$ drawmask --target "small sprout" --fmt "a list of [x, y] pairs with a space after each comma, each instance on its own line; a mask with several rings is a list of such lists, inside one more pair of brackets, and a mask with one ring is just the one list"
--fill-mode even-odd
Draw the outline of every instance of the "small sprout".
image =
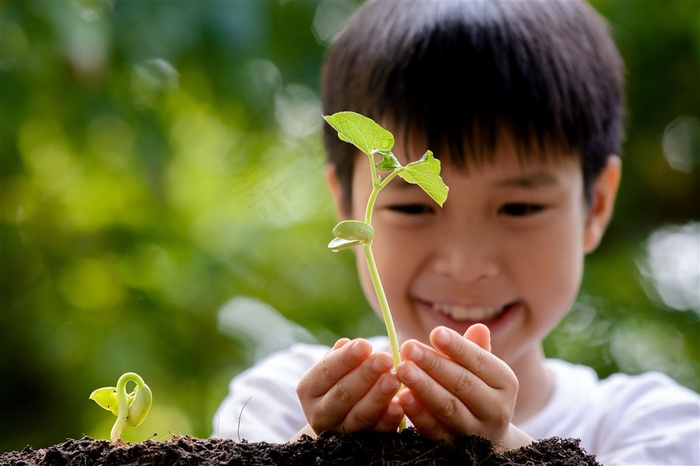
[[[377, 195], [397, 175], [409, 183], [418, 185], [437, 203], [442, 206], [447, 198], [449, 188], [445, 184], [440, 176], [440, 164], [431, 151], [427, 151], [420, 160], [402, 166], [391, 150], [394, 144], [394, 136], [368, 117], [352, 112], [340, 112], [323, 118], [338, 132], [339, 139], [352, 144], [369, 157], [369, 163], [373, 188], [368, 200], [364, 221], [354, 220], [345, 220], [336, 225], [333, 231], [335, 238], [328, 246], [334, 252], [360, 245], [364, 247], [365, 256], [372, 281], [379, 303], [389, 339], [395, 369], [400, 362], [399, 344], [386, 295], [383, 289], [371, 246], [374, 235], [374, 230], [371, 224], [372, 214]], [[390, 172], [383, 178], [378, 175], [377, 171]], [[375, 156], [381, 156], [381, 160], [375, 164]], [[400, 428], [405, 427], [405, 418]]]
[[333, 232], [336, 238], [331, 241], [328, 246], [333, 252], [337, 252], [341, 250], [347, 249], [360, 244], [370, 244], [374, 236], [374, 230], [372, 226], [365, 222], [354, 220], [346, 220], [340, 222], [334, 227]]
[[[106, 387], [94, 390], [89, 398], [93, 400], [100, 406], [116, 415], [117, 419], [111, 431], [110, 442], [115, 443], [119, 441], [123, 430], [126, 426], [135, 427], [141, 424], [149, 412], [152, 402], [152, 392], [139, 375], [131, 371], [122, 375], [119, 379], [116, 387]], [[133, 392], [127, 393], [126, 386], [128, 382], [134, 382], [135, 386]]]

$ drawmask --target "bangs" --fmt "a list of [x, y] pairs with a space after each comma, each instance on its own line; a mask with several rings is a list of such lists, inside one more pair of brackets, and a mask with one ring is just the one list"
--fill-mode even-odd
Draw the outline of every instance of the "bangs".
[[[371, 1], [365, 4], [339, 37], [328, 55], [324, 69], [323, 90], [324, 113], [351, 110], [392, 125], [388, 129], [398, 137], [409, 139], [419, 136], [440, 159], [457, 167], [483, 164], [495, 157], [500, 138], [507, 134], [514, 141], [519, 158], [548, 158], [555, 154], [579, 154], [585, 177], [599, 172], [609, 154], [619, 153], [622, 136], [623, 81], [621, 60], [609, 36], [606, 23], [587, 5], [579, 2], [481, 1], [474, 0], [465, 2]], [[325, 127], [325, 141], [330, 161], [337, 166], [353, 149], [342, 148], [335, 134]]]

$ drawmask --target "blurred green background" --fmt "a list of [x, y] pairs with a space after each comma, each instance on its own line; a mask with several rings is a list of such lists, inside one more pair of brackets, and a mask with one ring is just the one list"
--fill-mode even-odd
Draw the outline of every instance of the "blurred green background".
[[[337, 337], [382, 333], [382, 325], [367, 307], [357, 283], [350, 254], [332, 254], [325, 248], [335, 221], [324, 183], [318, 97], [320, 64], [328, 43], [357, 3], [352, 1], [187, 1], [7, 1], [0, 3], [0, 401], [0, 451], [43, 447], [85, 434], [106, 438], [114, 418], [87, 398], [93, 389], [114, 384], [121, 372], [139, 372], [155, 392], [154, 412], [140, 428], [125, 435], [126, 440], [164, 439], [173, 433], [210, 436], [213, 413], [226, 393], [228, 380], [262, 354], [297, 338], [332, 343]], [[592, 365], [603, 376], [615, 371], [661, 370], [692, 389], [700, 391], [700, 159], [700, 4], [695, 0], [596, 1], [594, 5], [609, 19], [628, 68], [629, 134], [624, 153], [624, 180], [615, 219], [601, 248], [589, 258], [581, 296], [569, 316], [545, 344], [550, 355]], [[262, 326], [260, 316], [275, 317], [265, 302], [286, 318]]]

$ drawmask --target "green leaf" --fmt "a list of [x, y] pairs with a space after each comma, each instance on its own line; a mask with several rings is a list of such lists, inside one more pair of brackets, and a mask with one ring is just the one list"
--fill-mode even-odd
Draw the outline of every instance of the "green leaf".
[[96, 402], [99, 406], [106, 410], [111, 411], [114, 415], [118, 415], [117, 392], [116, 387], [106, 387], [97, 389], [92, 392], [89, 398]]
[[431, 151], [427, 151], [420, 160], [407, 164], [399, 174], [401, 178], [410, 183], [419, 185], [431, 198], [441, 206], [443, 205], [447, 198], [449, 188], [445, 184], [440, 175], [440, 171], [441, 165], [439, 160], [435, 159]]
[[379, 171], [393, 171], [394, 169], [401, 168], [401, 164], [391, 151], [383, 151], [375, 150], [374, 153], [382, 156], [382, 160], [374, 165]]
[[390, 151], [394, 144], [394, 138], [392, 134], [383, 128], [371, 119], [354, 112], [344, 111], [328, 116], [323, 117], [338, 133], [339, 138], [354, 145], [364, 153], [371, 156], [374, 149], [380, 151]]
[[[92, 392], [89, 398], [96, 402], [101, 407], [106, 410], [111, 411], [114, 415], [118, 415], [118, 410], [117, 387], [105, 387], [103, 388], [97, 389]], [[135, 396], [135, 392], [127, 393], [127, 404], [131, 405]]]
[[135, 427], [141, 424], [146, 417], [152, 404], [152, 392], [148, 386], [144, 384], [142, 387], [137, 386], [129, 397], [129, 404], [127, 425]]

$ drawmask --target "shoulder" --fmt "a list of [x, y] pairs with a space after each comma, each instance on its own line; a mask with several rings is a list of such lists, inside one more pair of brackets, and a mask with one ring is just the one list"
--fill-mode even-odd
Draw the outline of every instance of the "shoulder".
[[559, 360], [550, 359], [545, 362], [547, 367], [553, 375], [558, 388], [569, 390], [576, 388], [582, 388], [581, 383], [586, 388], [593, 389], [595, 394], [604, 394], [606, 399], [612, 397], [619, 400], [628, 397], [636, 399], [649, 396], [654, 397], [670, 393], [679, 396], [683, 399], [698, 400], [698, 394], [689, 389], [682, 386], [666, 375], [658, 372], [649, 372], [637, 375], [617, 373], [606, 378], [600, 379], [594, 370], [587, 366], [574, 364]]
[[594, 412], [600, 410], [602, 416], [609, 413], [632, 415], [643, 415], [650, 412], [657, 413], [665, 411], [666, 415], [673, 414], [683, 417], [693, 417], [696, 422], [700, 415], [700, 396], [691, 390], [682, 386], [666, 375], [658, 372], [650, 372], [637, 375], [631, 375], [619, 373], [600, 379], [592, 368], [556, 360], [547, 360], [547, 366], [555, 380], [555, 396], [562, 400], [578, 400], [578, 404]]
[[585, 438], [588, 448], [606, 464], [673, 464], [694, 464], [700, 460], [700, 446], [697, 441], [700, 436], [700, 395], [680, 385], [664, 374], [653, 372], [638, 375], [616, 374], [600, 380], [591, 368], [557, 361], [547, 361], [548, 366], [554, 375], [557, 389], [567, 392], [557, 394], [569, 411], [569, 422], [578, 424], [580, 437]]
[[659, 428], [659, 435], [665, 435], [664, 430], [669, 429], [673, 430], [686, 424], [690, 427], [700, 436], [700, 396], [691, 390], [679, 384], [666, 375], [656, 372], [650, 372], [638, 375], [615, 374], [605, 379], [600, 381], [600, 401], [607, 400], [605, 404], [609, 406], [610, 414], [608, 418], [613, 419], [616, 415], [625, 417], [626, 423], [636, 430], [643, 426], [649, 429]]
[[645, 404], [652, 400], [656, 406], [668, 404], [673, 405], [686, 402], [698, 403], [698, 395], [689, 389], [680, 385], [666, 375], [658, 372], [650, 372], [638, 375], [615, 374], [599, 382], [602, 391], [619, 399], [628, 399], [629, 403]]

